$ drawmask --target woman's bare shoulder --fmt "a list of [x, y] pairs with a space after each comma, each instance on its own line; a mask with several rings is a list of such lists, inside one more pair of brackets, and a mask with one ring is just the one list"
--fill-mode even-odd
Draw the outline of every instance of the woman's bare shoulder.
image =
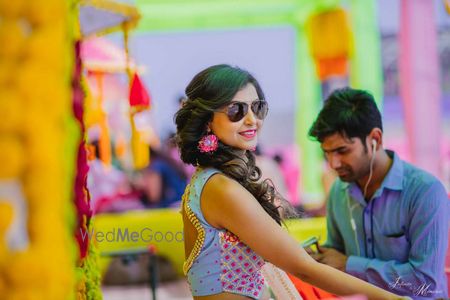
[[216, 173], [210, 177], [210, 178], [205, 184], [202, 197], [204, 196], [208, 198], [211, 197], [217, 200], [224, 199], [228, 199], [231, 197], [236, 196], [236, 194], [242, 195], [242, 193], [247, 194], [247, 196], [253, 197], [241, 184], [234, 179], [222, 173]]
[[243, 213], [244, 212], [240, 209], [244, 203], [248, 203], [251, 205], [259, 205], [257, 201], [251, 193], [247, 191], [244, 187], [235, 180], [221, 173], [217, 173], [210, 177], [211, 178], [207, 181], [201, 194], [201, 208], [206, 219], [211, 225], [217, 228], [223, 228], [224, 222], [223, 224], [224, 217], [228, 216], [229, 218], [232, 210], [234, 215]]

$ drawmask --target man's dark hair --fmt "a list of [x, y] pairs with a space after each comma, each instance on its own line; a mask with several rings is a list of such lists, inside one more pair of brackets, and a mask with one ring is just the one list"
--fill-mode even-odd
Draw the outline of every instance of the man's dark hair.
[[350, 138], [358, 137], [366, 148], [365, 139], [368, 134], [375, 128], [383, 129], [381, 115], [371, 94], [365, 91], [347, 87], [335, 90], [325, 101], [325, 103], [317, 118], [314, 122], [309, 131], [309, 136], [321, 142], [327, 137], [336, 133], [340, 133], [343, 137]]

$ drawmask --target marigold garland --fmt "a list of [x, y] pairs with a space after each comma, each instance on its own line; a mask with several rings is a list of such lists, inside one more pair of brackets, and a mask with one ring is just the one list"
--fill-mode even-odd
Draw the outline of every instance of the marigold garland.
[[[5, 239], [9, 223], [3, 223], [0, 232], [0, 294], [3, 299], [75, 299], [75, 267], [76, 251], [73, 235], [74, 215], [71, 199], [76, 145], [73, 140], [78, 137], [72, 113], [70, 80], [73, 57], [73, 34], [71, 30], [72, 20], [76, 7], [72, 1], [58, 0], [16, 0], [12, 1], [0, 0], [0, 93], [0, 181], [14, 180], [20, 182], [27, 206], [27, 235], [29, 243], [26, 248], [19, 250], [9, 249]], [[5, 213], [5, 204], [16, 199], [0, 199], [1, 218]], [[13, 209], [8, 215], [13, 219], [16, 215]]]

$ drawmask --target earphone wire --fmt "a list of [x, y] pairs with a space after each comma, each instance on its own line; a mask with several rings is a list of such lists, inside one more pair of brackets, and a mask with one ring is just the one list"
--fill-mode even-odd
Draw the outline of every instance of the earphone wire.
[[[356, 225], [355, 221], [353, 217], [353, 209], [356, 207], [357, 203], [351, 207], [350, 206], [350, 198], [348, 198], [347, 205], [350, 216], [350, 221], [352, 229], [353, 229], [355, 242], [357, 248], [358, 256], [360, 256], [360, 252], [359, 243], [357, 237]], [[372, 152], [372, 156], [370, 162], [370, 169], [368, 181], [366, 182], [363, 195], [364, 199], [366, 198], [367, 189], [369, 185], [373, 175], [373, 166], [375, 157], [376, 143], [377, 142], [373, 143]]]
[[364, 189], [364, 191], [363, 196], [365, 200], [366, 198], [367, 189], [369, 185], [373, 175], [373, 167], [375, 156], [375, 152], [376, 144], [377, 143], [373, 144], [372, 153], [372, 155], [370, 163], [370, 168], [369, 177], [366, 183]]
[[355, 242], [357, 249], [358, 256], [360, 256], [360, 250], [359, 243], [357, 238], [356, 225], [355, 221], [353, 217], [353, 209], [357, 207], [358, 203], [355, 203], [351, 208], [350, 205], [350, 197], [348, 197], [347, 205], [350, 216], [350, 221], [352, 229], [353, 229]]

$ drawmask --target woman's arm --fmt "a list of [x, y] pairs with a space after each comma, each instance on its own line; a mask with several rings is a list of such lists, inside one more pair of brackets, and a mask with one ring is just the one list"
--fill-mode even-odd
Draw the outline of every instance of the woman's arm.
[[362, 294], [367, 295], [369, 299], [398, 299], [399, 297], [347, 274], [326, 265], [321, 264], [312, 259], [300, 245], [281, 227], [268, 215], [253, 196], [237, 182], [221, 174], [216, 174], [207, 182], [201, 195], [201, 209], [207, 221], [213, 226], [219, 228], [224, 228], [235, 234], [243, 242], [269, 262], [311, 284], [337, 295], [347, 295]]

